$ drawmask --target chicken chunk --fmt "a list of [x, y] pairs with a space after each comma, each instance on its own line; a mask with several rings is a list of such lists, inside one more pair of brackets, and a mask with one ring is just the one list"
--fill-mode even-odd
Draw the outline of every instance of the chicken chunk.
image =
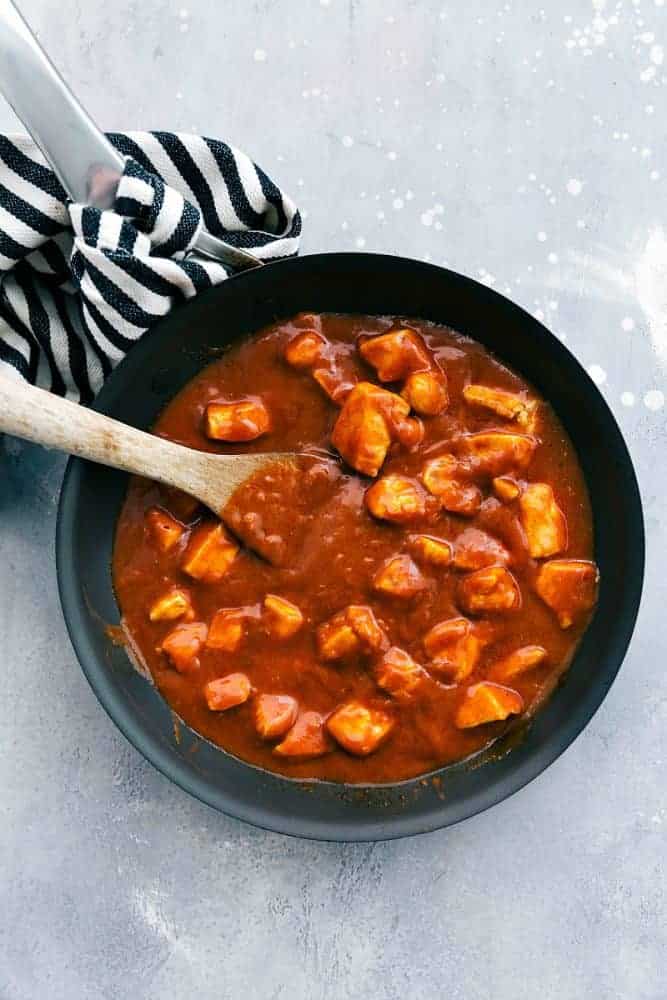
[[493, 492], [498, 499], [505, 503], [510, 503], [517, 499], [521, 493], [521, 489], [518, 483], [509, 476], [500, 476], [494, 478], [492, 482]]
[[221, 523], [209, 523], [200, 525], [193, 533], [185, 551], [181, 566], [184, 572], [195, 579], [208, 583], [218, 583], [229, 570], [239, 550], [239, 546], [230, 537]]
[[482, 614], [486, 612], [503, 612], [517, 610], [521, 604], [521, 593], [517, 581], [504, 566], [491, 566], [472, 573], [462, 579], [458, 587], [459, 600], [464, 609], [471, 614]]
[[428, 565], [441, 568], [449, 565], [452, 559], [453, 551], [452, 544], [446, 540], [421, 534], [409, 536], [408, 543], [416, 559]]
[[365, 496], [365, 503], [371, 514], [376, 518], [401, 523], [425, 516], [427, 496], [416, 481], [401, 475], [392, 474], [381, 477], [370, 487]]
[[546, 660], [546, 650], [538, 645], [528, 645], [515, 650], [494, 664], [489, 672], [492, 680], [503, 683], [534, 669]]
[[417, 566], [408, 555], [399, 555], [389, 558], [375, 575], [373, 582], [374, 590], [387, 595], [407, 600], [427, 587], [427, 583]]
[[510, 560], [510, 553], [501, 542], [489, 534], [474, 527], [468, 527], [455, 539], [453, 563], [456, 569], [466, 571], [473, 571], [493, 565], [506, 565]]
[[373, 673], [375, 681], [379, 687], [396, 698], [403, 701], [411, 699], [428, 676], [425, 670], [404, 650], [398, 647], [390, 647], [375, 665]]
[[262, 739], [269, 740], [277, 739], [285, 735], [294, 724], [298, 714], [298, 703], [293, 697], [286, 695], [262, 694], [257, 698], [254, 708], [255, 728]]
[[175, 620], [182, 617], [188, 622], [194, 618], [194, 614], [189, 593], [181, 588], [172, 588], [160, 598], [154, 602], [149, 611], [149, 618], [151, 622]]
[[359, 351], [366, 362], [375, 368], [381, 382], [394, 382], [405, 378], [411, 373], [430, 369], [433, 363], [429, 352], [421, 336], [409, 328], [404, 328], [368, 338], [360, 344]]
[[261, 400], [246, 399], [241, 401], [218, 403], [211, 403], [206, 407], [204, 428], [207, 438], [229, 442], [246, 442], [258, 438], [270, 429], [270, 420], [268, 410]]
[[447, 408], [449, 400], [446, 375], [441, 371], [435, 370], [420, 372], [414, 372], [407, 377], [401, 394], [415, 412], [423, 416], [437, 416]]
[[367, 653], [380, 651], [388, 645], [387, 637], [378, 622], [371, 608], [367, 605], [350, 605], [339, 612], [331, 619], [318, 627], [317, 636], [320, 655], [325, 660], [339, 659], [362, 650]]
[[545, 558], [559, 553], [567, 548], [568, 535], [566, 518], [557, 503], [550, 485], [543, 483], [534, 483], [527, 486], [520, 496], [519, 503], [522, 525], [527, 539], [529, 554], [534, 558]]
[[326, 347], [326, 341], [315, 330], [307, 330], [290, 340], [285, 349], [284, 356], [288, 364], [295, 368], [305, 370], [313, 368], [320, 360]]
[[556, 613], [560, 626], [564, 629], [570, 627], [576, 619], [592, 609], [596, 605], [599, 574], [596, 564], [587, 560], [559, 559], [547, 562], [541, 566], [536, 579], [536, 590], [544, 602]]
[[263, 620], [268, 633], [272, 638], [284, 640], [293, 636], [302, 627], [304, 620], [302, 612], [296, 605], [282, 597], [272, 594], [267, 594], [264, 601], [264, 613]]
[[366, 605], [350, 605], [345, 610], [345, 617], [347, 622], [353, 630], [365, 651], [370, 652], [379, 652], [389, 644], [385, 633], [379, 624], [370, 606]]
[[284, 757], [309, 759], [324, 755], [333, 749], [333, 745], [325, 727], [325, 717], [318, 712], [308, 711], [298, 715], [295, 723], [288, 731], [283, 741], [274, 748], [275, 753]]
[[523, 711], [524, 705], [521, 695], [513, 689], [487, 681], [473, 685], [467, 689], [455, 717], [455, 725], [461, 729], [469, 728], [491, 722], [504, 720], [513, 714], [519, 714]]
[[449, 512], [460, 514], [466, 516], [474, 516], [480, 509], [482, 496], [478, 487], [472, 483], [467, 483], [458, 478], [459, 464], [451, 454], [444, 454], [428, 461], [422, 470], [421, 477], [422, 481], [429, 492], [438, 498], [443, 508]]
[[349, 395], [354, 387], [354, 382], [346, 378], [334, 368], [318, 368], [313, 371], [313, 377], [320, 387], [336, 406], [342, 406], [345, 400]]
[[365, 756], [376, 750], [389, 734], [394, 725], [394, 719], [381, 710], [367, 707], [359, 702], [351, 701], [339, 707], [327, 720], [327, 730], [345, 750], [354, 755]]
[[235, 652], [240, 646], [244, 632], [244, 616], [242, 610], [237, 608], [219, 609], [214, 615], [210, 623], [206, 644], [208, 648], [224, 652]]
[[482, 385], [473, 384], [465, 387], [463, 391], [464, 400], [469, 404], [488, 409], [499, 416], [508, 420], [515, 420], [521, 426], [528, 429], [532, 427], [534, 415], [537, 404], [535, 400], [527, 399], [515, 393]]
[[225, 676], [211, 681], [205, 685], [204, 692], [208, 708], [213, 711], [224, 711], [245, 703], [251, 695], [252, 688], [248, 677], [242, 673], [231, 673]]
[[199, 622], [193, 622], [188, 624], [181, 624], [177, 626], [164, 638], [157, 651], [164, 653], [179, 673], [190, 673], [198, 670], [200, 665], [199, 654], [206, 639], [207, 631], [206, 624]]
[[165, 511], [157, 507], [152, 507], [146, 513], [145, 517], [148, 528], [157, 546], [161, 552], [166, 553], [174, 549], [186, 531], [185, 526]]
[[370, 476], [376, 476], [384, 461], [392, 440], [398, 439], [398, 430], [407, 420], [409, 413], [409, 405], [397, 395], [368, 382], [362, 382], [357, 384], [347, 397], [334, 427], [331, 440], [333, 444], [347, 463], [360, 472]]
[[347, 619], [345, 612], [340, 612], [330, 620], [320, 625], [317, 630], [317, 640], [320, 658], [327, 661], [340, 659], [358, 652], [360, 648], [360, 641], [355, 631]]
[[496, 477], [512, 471], [526, 468], [530, 463], [537, 446], [537, 440], [529, 435], [493, 430], [463, 435], [457, 443], [457, 447], [462, 455], [472, 461], [477, 471]]
[[479, 637], [475, 635], [472, 623], [467, 619], [460, 617], [441, 622], [435, 626], [424, 636], [423, 645], [432, 662], [430, 668], [451, 683], [460, 683], [470, 675], [477, 665], [482, 649], [482, 643]]

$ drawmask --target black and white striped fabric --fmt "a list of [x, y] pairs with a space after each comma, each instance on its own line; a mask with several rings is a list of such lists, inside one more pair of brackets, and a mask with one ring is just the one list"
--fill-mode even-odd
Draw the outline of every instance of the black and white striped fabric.
[[16, 376], [82, 403], [90, 402], [110, 372], [137, 339], [175, 304], [227, 278], [225, 266], [190, 253], [201, 225], [230, 244], [250, 250], [264, 260], [297, 254], [302, 221], [295, 206], [246, 155], [218, 140], [183, 133], [110, 133], [110, 141], [127, 158], [113, 210], [102, 211], [68, 201], [61, 186], [30, 138], [0, 135], [0, 373]]

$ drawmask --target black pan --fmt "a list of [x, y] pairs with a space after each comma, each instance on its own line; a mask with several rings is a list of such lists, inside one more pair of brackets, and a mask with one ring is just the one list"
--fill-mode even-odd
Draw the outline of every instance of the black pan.
[[514, 733], [474, 760], [443, 768], [431, 780], [416, 779], [390, 786], [343, 786], [327, 782], [299, 782], [259, 770], [210, 745], [182, 724], [176, 727], [169, 707], [107, 635], [106, 624], [119, 622], [110, 571], [114, 529], [127, 487], [126, 475], [75, 458], [68, 463], [62, 490], [57, 529], [57, 565], [61, 602], [72, 642], [93, 691], [122, 732], [149, 761], [184, 789], [223, 812], [271, 830], [318, 839], [352, 841], [388, 839], [434, 830], [471, 816], [508, 797], [545, 769], [578, 735], [600, 705], [621, 664], [635, 624], [643, 579], [644, 541], [642, 510], [633, 466], [614, 417], [592, 381], [568, 350], [531, 315], [490, 289], [451, 271], [406, 259], [370, 254], [322, 254], [279, 262], [239, 275], [174, 311], [135, 346], [106, 383], [95, 404], [100, 411], [139, 428], [149, 429], [166, 403], [230, 341], [303, 310], [397, 315], [438, 321], [474, 338], [530, 380], [554, 407], [576, 446], [590, 492], [595, 526], [595, 554], [602, 575], [598, 609], [565, 679], [519, 740]]

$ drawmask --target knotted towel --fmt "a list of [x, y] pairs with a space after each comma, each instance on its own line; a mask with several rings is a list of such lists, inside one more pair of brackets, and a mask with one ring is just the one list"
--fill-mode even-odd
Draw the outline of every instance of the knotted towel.
[[127, 160], [113, 208], [104, 211], [71, 202], [30, 138], [0, 136], [0, 372], [17, 374], [30, 382], [83, 403], [90, 402], [114, 366], [150, 326], [168, 312], [174, 304], [224, 280], [229, 275], [224, 266], [190, 252], [202, 224], [212, 234], [265, 260], [297, 254], [302, 221], [294, 204], [248, 156], [218, 140], [187, 134], [135, 132], [109, 134], [109, 139]]

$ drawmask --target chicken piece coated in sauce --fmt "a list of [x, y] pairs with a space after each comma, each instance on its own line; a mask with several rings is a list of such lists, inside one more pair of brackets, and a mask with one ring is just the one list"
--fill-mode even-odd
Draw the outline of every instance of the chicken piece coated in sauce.
[[401, 328], [387, 333], [370, 337], [360, 343], [359, 350], [364, 360], [376, 370], [378, 378], [383, 382], [394, 382], [404, 379], [413, 372], [429, 370], [433, 364], [431, 356], [421, 336], [410, 328]]
[[476, 384], [472, 384], [465, 387], [463, 391], [463, 396], [467, 404], [488, 409], [504, 419], [515, 420], [521, 427], [532, 429], [536, 405], [536, 401], [527, 399], [515, 393], [500, 389]]
[[407, 701], [413, 697], [428, 678], [427, 672], [405, 650], [394, 646], [387, 650], [374, 666], [373, 675], [378, 686], [398, 700]]
[[365, 756], [375, 751], [387, 737], [395, 724], [394, 719], [382, 710], [368, 707], [357, 701], [352, 701], [341, 706], [327, 719], [327, 728], [338, 744], [350, 753], [359, 756]]
[[477, 614], [514, 611], [521, 607], [521, 594], [518, 583], [510, 572], [503, 566], [491, 566], [472, 573], [461, 580], [458, 587], [458, 594], [461, 605], [469, 614]]
[[165, 654], [174, 668], [180, 673], [186, 674], [198, 670], [200, 665], [199, 654], [205, 642], [207, 634], [207, 626], [199, 621], [190, 623], [177, 625], [163, 640], [158, 650]]
[[204, 427], [206, 435], [210, 439], [236, 443], [252, 441], [264, 434], [270, 429], [270, 418], [267, 408], [261, 400], [248, 399], [234, 402], [210, 403], [206, 406]]
[[151, 622], [174, 620], [182, 618], [189, 622], [195, 617], [189, 593], [185, 589], [173, 587], [153, 603], [149, 612], [149, 618]]
[[425, 516], [427, 509], [427, 495], [416, 481], [406, 476], [391, 474], [380, 477], [366, 492], [365, 501], [367, 508], [374, 517], [398, 523], [403, 523]]
[[204, 694], [209, 709], [213, 711], [224, 711], [242, 704], [246, 702], [252, 693], [252, 687], [248, 677], [243, 673], [235, 672], [211, 681], [205, 685]]
[[422, 470], [421, 475], [422, 482], [428, 491], [439, 500], [443, 509], [449, 512], [471, 517], [478, 513], [481, 505], [482, 496], [479, 488], [473, 483], [465, 482], [460, 478], [461, 472], [458, 461], [450, 454], [444, 454], [428, 461]]
[[264, 608], [263, 621], [269, 635], [276, 639], [283, 640], [290, 638], [300, 630], [304, 622], [304, 618], [300, 609], [294, 604], [286, 599], [274, 594], [267, 594], [264, 601]]
[[295, 698], [287, 695], [273, 694], [262, 694], [256, 700], [254, 707], [254, 717], [256, 730], [262, 739], [269, 740], [278, 739], [283, 736], [291, 729], [295, 722], [298, 714], [298, 703]]
[[534, 483], [527, 486], [520, 495], [519, 502], [522, 525], [525, 533], [530, 555], [534, 558], [544, 558], [558, 554], [567, 548], [568, 536], [566, 518], [557, 503], [551, 486], [544, 483]]
[[516, 500], [519, 496], [521, 492], [521, 487], [511, 476], [498, 476], [493, 479], [492, 484], [493, 491], [496, 497], [504, 503], [510, 503]]
[[380, 651], [388, 645], [387, 638], [369, 605], [349, 605], [336, 614], [328, 621], [320, 625], [317, 631], [318, 650], [323, 660], [333, 660], [340, 659], [360, 651], [367, 653]]
[[544, 602], [555, 612], [562, 629], [570, 628], [577, 619], [592, 609], [597, 601], [597, 591], [599, 575], [597, 567], [592, 561], [571, 559], [555, 559], [542, 564], [536, 579], [536, 590]]
[[408, 536], [408, 544], [411, 551], [419, 562], [438, 568], [444, 568], [451, 563], [453, 555], [453, 546], [448, 540], [420, 534]]
[[145, 518], [150, 533], [159, 550], [163, 553], [169, 552], [176, 546], [186, 532], [185, 526], [165, 511], [157, 507], [152, 507], [146, 513]]
[[312, 369], [321, 359], [327, 346], [324, 338], [314, 330], [309, 330], [301, 333], [289, 341], [285, 349], [284, 356], [288, 364], [297, 369], [304, 370]]
[[325, 727], [325, 717], [316, 711], [307, 711], [300, 714], [282, 741], [274, 748], [274, 752], [283, 757], [306, 759], [316, 758], [330, 752], [333, 748], [333, 744]]
[[431, 660], [430, 669], [451, 683], [460, 683], [470, 675], [477, 665], [482, 650], [482, 641], [475, 633], [472, 623], [467, 618], [459, 617], [441, 622], [433, 627], [423, 638], [423, 644], [427, 654]]
[[500, 683], [504, 683], [534, 669], [545, 661], [547, 654], [545, 649], [538, 645], [528, 645], [516, 649], [493, 665], [489, 673], [491, 679]]
[[496, 430], [464, 434], [457, 442], [457, 450], [464, 457], [470, 460], [476, 472], [496, 477], [513, 471], [525, 469], [530, 463], [537, 446], [537, 440], [528, 435]]
[[408, 555], [397, 555], [386, 561], [375, 574], [373, 581], [373, 587], [379, 593], [402, 599], [409, 599], [427, 587], [427, 582], [414, 562]]
[[506, 565], [510, 560], [510, 553], [501, 542], [483, 530], [468, 526], [454, 541], [454, 551], [453, 564], [456, 569], [464, 571], [473, 571], [493, 565]]
[[447, 408], [449, 400], [446, 376], [441, 371], [432, 370], [425, 372], [414, 372], [408, 376], [402, 389], [401, 394], [415, 412], [422, 416], [428, 417], [437, 416]]
[[465, 729], [491, 722], [504, 720], [513, 714], [521, 714], [524, 706], [523, 699], [519, 693], [512, 689], [495, 683], [484, 681], [469, 687], [466, 691], [455, 717], [455, 723], [458, 728]]
[[203, 582], [218, 583], [230, 568], [239, 550], [239, 546], [232, 540], [221, 523], [205, 523], [195, 529], [186, 548], [181, 565], [183, 571], [193, 578]]
[[244, 634], [244, 615], [242, 609], [234, 608], [224, 608], [216, 611], [211, 620], [206, 643], [208, 648], [224, 652], [236, 652], [240, 645]]
[[373, 477], [377, 475], [384, 461], [392, 441], [410, 439], [416, 425], [415, 421], [409, 419], [409, 404], [399, 396], [371, 383], [361, 382], [354, 387], [347, 397], [334, 427], [331, 439], [333, 444], [347, 463], [360, 472]]

